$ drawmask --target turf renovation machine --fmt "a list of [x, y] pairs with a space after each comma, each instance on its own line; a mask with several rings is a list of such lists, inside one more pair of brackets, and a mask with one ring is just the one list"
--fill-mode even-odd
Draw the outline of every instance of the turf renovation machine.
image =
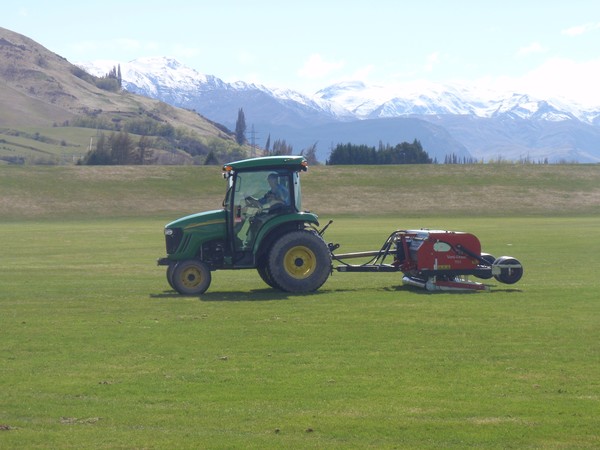
[[[479, 282], [468, 280], [471, 275], [484, 280], [494, 278], [501, 283], [513, 284], [520, 280], [523, 274], [523, 267], [519, 261], [509, 256], [495, 257], [486, 253], [482, 253], [479, 239], [470, 233], [451, 231], [420, 229], [422, 230], [400, 230], [392, 232], [379, 251], [333, 254], [339, 246], [330, 244], [333, 260], [338, 262], [336, 270], [340, 272], [403, 272], [403, 284], [414, 286], [431, 291], [476, 291], [489, 290], [489, 286]], [[362, 264], [347, 264], [346, 259], [371, 257], [369, 262]]]
[[[157, 260], [158, 265], [167, 266], [166, 277], [171, 288], [183, 295], [202, 295], [210, 286], [213, 272], [219, 270], [255, 269], [266, 284], [282, 291], [299, 293], [315, 291], [322, 286], [334, 270], [341, 272], [404, 272], [403, 283], [430, 290], [487, 290], [487, 285], [467, 280], [469, 274], [482, 279], [496, 278], [500, 282], [510, 284], [517, 282], [522, 276], [523, 268], [516, 259], [506, 256], [497, 259], [487, 254], [482, 254], [479, 240], [473, 235], [461, 232], [423, 230], [393, 231], [379, 251], [341, 254], [334, 254], [340, 245], [325, 242], [322, 236], [332, 221], [320, 229], [317, 215], [303, 210], [299, 173], [307, 170], [307, 160], [302, 156], [285, 155], [254, 158], [229, 163], [222, 166], [227, 189], [221, 209], [196, 213], [178, 219], [164, 226], [164, 233], [167, 255]], [[346, 263], [345, 259], [371, 257], [368, 263], [353, 265]]]

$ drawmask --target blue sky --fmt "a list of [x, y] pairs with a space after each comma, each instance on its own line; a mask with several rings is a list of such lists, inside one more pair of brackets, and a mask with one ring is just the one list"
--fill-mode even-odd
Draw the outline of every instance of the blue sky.
[[338, 81], [357, 80], [378, 84], [409, 83], [419, 81], [446, 83], [465, 83], [477, 89], [515, 90], [549, 98], [565, 98], [587, 105], [600, 106], [600, 2], [596, 0], [523, 0], [513, 1], [437, 0], [305, 1], [295, 2], [258, 0], [162, 1], [93, 0], [89, 2], [23, 0], [4, 5], [0, 26], [25, 35], [72, 62], [102, 60], [129, 61], [144, 56], [170, 56], [204, 74], [214, 75], [228, 82], [240, 80], [259, 83], [271, 87], [286, 87], [308, 94]]

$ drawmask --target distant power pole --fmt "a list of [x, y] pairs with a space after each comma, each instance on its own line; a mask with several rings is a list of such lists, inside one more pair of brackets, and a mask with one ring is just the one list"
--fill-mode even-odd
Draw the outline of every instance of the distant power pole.
[[250, 133], [251, 139], [250, 138], [251, 150], [251, 155], [252, 157], [256, 156], [256, 145], [257, 147], [256, 140], [257, 136], [256, 135], [257, 133], [255, 132], [254, 125], [252, 124]]

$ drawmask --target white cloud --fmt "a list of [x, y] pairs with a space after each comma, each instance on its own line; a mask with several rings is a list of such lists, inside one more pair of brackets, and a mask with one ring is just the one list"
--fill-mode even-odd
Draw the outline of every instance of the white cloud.
[[246, 51], [241, 51], [237, 56], [238, 61], [242, 64], [248, 64], [252, 63], [256, 61], [256, 58], [254, 54], [250, 52]]
[[179, 44], [178, 44], [173, 47], [172, 53], [177, 57], [184, 58], [193, 58], [199, 56], [202, 52], [197, 48], [189, 47]]
[[534, 42], [529, 45], [525, 47], [520, 48], [517, 53], [518, 56], [527, 56], [534, 53], [542, 53], [546, 51], [546, 50], [541, 44], [537, 42]]
[[105, 44], [110, 47], [113, 46], [129, 51], [137, 51], [141, 49], [143, 45], [140, 41], [132, 39], [123, 38], [119, 38], [111, 41], [107, 41]]
[[426, 63], [424, 68], [426, 72], [431, 72], [434, 68], [439, 62], [440, 60], [440, 55], [437, 51], [427, 56], [427, 58]]
[[345, 63], [342, 61], [326, 61], [320, 54], [312, 54], [305, 62], [303, 66], [298, 71], [298, 75], [303, 78], [314, 79], [323, 78], [344, 67]]
[[596, 87], [597, 81], [600, 77], [600, 59], [579, 62], [563, 58], [551, 58], [538, 67], [520, 77], [493, 77], [477, 80], [476, 84], [479, 88], [486, 89], [490, 92], [515, 92], [526, 93], [542, 99], [561, 99], [576, 102], [585, 107], [598, 107], [600, 103], [600, 93]]
[[133, 39], [121, 38], [116, 39], [102, 40], [85, 40], [72, 44], [71, 47], [75, 52], [83, 54], [89, 53], [108, 52], [114, 51], [119, 52], [125, 51], [133, 53], [135, 58], [143, 56], [138, 53], [144, 51], [158, 52], [161, 46], [157, 43], [152, 41], [141, 41]]
[[600, 22], [598, 23], [588, 23], [581, 25], [575, 26], [562, 30], [561, 34], [569, 36], [578, 36], [600, 28]]
[[600, 79], [600, 59], [581, 62], [560, 58], [554, 58], [545, 62], [542, 66], [531, 72], [525, 77], [525, 81], [529, 83], [532, 90], [539, 89], [541, 93], [552, 94], [556, 96], [574, 100], [584, 105], [593, 106], [591, 105], [600, 106], [600, 94], [597, 88], [597, 80]]
[[369, 76], [373, 71], [375, 67], [374, 65], [368, 65], [360, 68], [354, 72], [351, 78], [353, 80], [357, 80], [366, 82], [368, 80]]

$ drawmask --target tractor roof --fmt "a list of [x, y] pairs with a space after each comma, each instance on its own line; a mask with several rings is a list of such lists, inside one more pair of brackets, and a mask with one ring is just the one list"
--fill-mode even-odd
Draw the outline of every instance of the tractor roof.
[[307, 161], [304, 156], [296, 155], [282, 155], [280, 156], [275, 156], [252, 158], [228, 163], [223, 166], [223, 171], [246, 171], [266, 169], [289, 169], [298, 171], [302, 170], [307, 171]]

